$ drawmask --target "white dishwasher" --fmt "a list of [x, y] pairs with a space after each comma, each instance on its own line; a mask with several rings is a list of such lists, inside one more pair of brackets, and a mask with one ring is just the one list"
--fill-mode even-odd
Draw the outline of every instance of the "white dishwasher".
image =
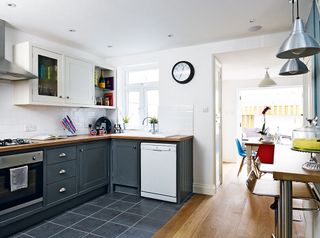
[[177, 180], [176, 175], [177, 167], [176, 144], [150, 143], [141, 143], [141, 196], [172, 202], [177, 202]]

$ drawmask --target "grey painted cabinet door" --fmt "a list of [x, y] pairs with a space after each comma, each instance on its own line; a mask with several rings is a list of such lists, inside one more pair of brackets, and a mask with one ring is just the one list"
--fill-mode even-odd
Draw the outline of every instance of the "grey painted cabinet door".
[[79, 158], [80, 168], [79, 172], [80, 186], [80, 192], [91, 188], [95, 188], [107, 184], [108, 179], [107, 178], [108, 172], [107, 174], [108, 168], [107, 169], [108, 161], [108, 147], [106, 142], [94, 142], [83, 145], [79, 146]]
[[122, 185], [127, 186], [134, 187], [138, 187], [139, 183], [139, 149], [138, 151], [139, 142], [135, 141], [116, 140], [112, 140], [112, 159], [111, 163], [112, 169], [112, 184]]

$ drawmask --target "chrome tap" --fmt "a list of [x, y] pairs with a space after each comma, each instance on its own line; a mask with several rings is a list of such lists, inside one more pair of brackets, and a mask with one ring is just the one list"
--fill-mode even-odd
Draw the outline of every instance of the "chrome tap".
[[[149, 130], [149, 132], [151, 132], [153, 134], [157, 133], [156, 132], [155, 124], [152, 124], [152, 129]], [[147, 119], [152, 119], [150, 118], [152, 117], [145, 117], [142, 122], [142, 124], [143, 126], [146, 120], [147, 120], [147, 124], [148, 124], [148, 120]]]
[[[150, 119], [150, 117], [145, 117], [142, 122], [142, 125], [144, 125], [145, 121], [148, 119]], [[148, 120], [147, 123], [148, 125]]]

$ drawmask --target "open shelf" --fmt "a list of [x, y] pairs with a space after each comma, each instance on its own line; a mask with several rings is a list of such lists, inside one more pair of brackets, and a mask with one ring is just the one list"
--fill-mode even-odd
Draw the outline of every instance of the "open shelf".
[[98, 66], [95, 66], [94, 78], [95, 90], [95, 103], [94, 108], [116, 109], [116, 83], [115, 70], [102, 67]]

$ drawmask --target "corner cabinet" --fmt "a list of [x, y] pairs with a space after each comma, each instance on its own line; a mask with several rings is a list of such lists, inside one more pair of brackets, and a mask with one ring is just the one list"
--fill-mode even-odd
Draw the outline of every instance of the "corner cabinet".
[[[35, 74], [38, 78], [30, 80], [18, 81], [14, 82], [14, 105], [41, 105], [83, 107], [102, 107], [96, 106], [95, 83], [95, 65], [84, 59], [80, 59], [49, 50], [33, 45], [29, 42], [23, 42], [14, 46], [13, 60], [19, 66]], [[115, 108], [114, 104], [113, 107], [103, 107], [106, 108]], [[115, 71], [110, 69], [108, 71], [113, 72]]]
[[125, 192], [138, 193], [140, 189], [140, 169], [139, 149], [140, 141], [130, 140], [120, 140], [112, 140], [111, 145], [111, 151], [112, 149], [111, 158], [111, 172], [112, 170], [111, 179], [111, 187], [112, 191], [120, 191]]
[[108, 148], [109, 142], [93, 142], [84, 144], [78, 146], [79, 152], [79, 192], [85, 192], [108, 184], [108, 180], [109, 174], [108, 170], [109, 166], [108, 167], [109, 162], [108, 157]]

